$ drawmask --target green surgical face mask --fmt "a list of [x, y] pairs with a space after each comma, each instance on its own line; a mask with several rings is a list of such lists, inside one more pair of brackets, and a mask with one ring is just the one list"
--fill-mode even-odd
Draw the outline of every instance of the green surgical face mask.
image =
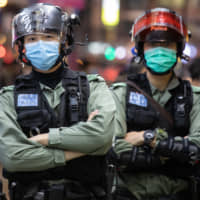
[[147, 50], [144, 52], [144, 56], [146, 63], [146, 64], [153, 72], [161, 74], [166, 72], [170, 70], [175, 64], [177, 60], [177, 58], [176, 51], [168, 48], [160, 47], [155, 47], [157, 48], [152, 48]]

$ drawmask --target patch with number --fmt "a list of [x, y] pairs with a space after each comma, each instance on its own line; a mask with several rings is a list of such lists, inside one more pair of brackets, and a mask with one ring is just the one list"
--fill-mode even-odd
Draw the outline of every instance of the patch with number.
[[139, 93], [134, 92], [130, 92], [129, 101], [129, 103], [139, 106], [143, 107], [147, 107], [147, 100], [145, 96]]
[[25, 107], [38, 106], [38, 94], [19, 94], [17, 98], [17, 106], [20, 107]]

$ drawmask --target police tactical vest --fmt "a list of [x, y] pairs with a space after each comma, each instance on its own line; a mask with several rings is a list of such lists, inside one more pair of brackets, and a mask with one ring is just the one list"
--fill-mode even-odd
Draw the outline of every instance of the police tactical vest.
[[[85, 73], [81, 72], [75, 72], [69, 69], [65, 68], [63, 73], [62, 84], [65, 90], [61, 97], [61, 101], [58, 109], [59, 113], [57, 115], [49, 105], [42, 91], [38, 82], [34, 77], [34, 74], [19, 76], [16, 80], [14, 94], [14, 98], [17, 115], [17, 120], [25, 134], [29, 137], [41, 133], [48, 133], [49, 128], [52, 128], [64, 126], [70, 126], [80, 121], [86, 121], [88, 117], [87, 112], [87, 105], [89, 94], [89, 84]], [[104, 180], [105, 156], [85, 156], [67, 162], [67, 165], [64, 166], [37, 172], [18, 172], [10, 173], [4, 169], [3, 174], [9, 181], [15, 181], [23, 183], [30, 183], [30, 181], [55, 180], [66, 178], [76, 180], [87, 184], [100, 182]]]
[[24, 133], [29, 137], [36, 135], [40, 133], [47, 133], [49, 130], [49, 128], [54, 128], [64, 126], [70, 126], [80, 121], [87, 121], [87, 104], [89, 93], [89, 86], [87, 78], [84, 72], [75, 72], [65, 67], [63, 71], [62, 84], [65, 90], [61, 97], [61, 101], [58, 110], [59, 113], [57, 115], [54, 111], [49, 105], [46, 98], [41, 90], [39, 82], [34, 78], [34, 74], [26, 75], [19, 76], [16, 80], [14, 94], [15, 106], [17, 114], [17, 120], [21, 127]]
[[[161, 117], [158, 113], [151, 105], [145, 96], [137, 91], [133, 88], [128, 85], [127, 84], [126, 107], [127, 127], [128, 131], [152, 129], [158, 127], [167, 129], [167, 127], [159, 127], [159, 121], [163, 119]], [[193, 101], [192, 94], [192, 90], [190, 85], [188, 81], [186, 81], [179, 79], [180, 83], [175, 89], [169, 90], [172, 96], [165, 105], [166, 111], [171, 114], [174, 124], [171, 130], [166, 130], [173, 136], [183, 136], [187, 135], [189, 130], [190, 124], [189, 114], [192, 108]], [[138, 74], [136, 75], [130, 75], [128, 78], [129, 81], [133, 81], [137, 85], [150, 96], [152, 96], [150, 85], [148, 80], [145, 74]]]

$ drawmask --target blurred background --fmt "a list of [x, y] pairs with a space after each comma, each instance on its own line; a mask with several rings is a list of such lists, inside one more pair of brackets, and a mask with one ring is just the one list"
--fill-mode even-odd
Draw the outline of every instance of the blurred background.
[[[88, 44], [84, 46], [76, 46], [73, 52], [68, 58], [69, 65], [72, 69], [85, 71], [88, 73], [98, 73], [104, 77], [108, 84], [117, 81], [123, 81], [127, 73], [140, 71], [142, 69], [140, 65], [130, 64], [132, 55], [131, 52], [131, 48], [134, 47], [134, 43], [130, 41], [129, 32], [136, 17], [141, 14], [144, 10], [156, 7], [166, 7], [174, 10], [179, 14], [183, 16], [184, 20], [192, 34], [190, 41], [186, 44], [185, 53], [192, 58], [198, 57], [200, 54], [200, 17], [199, 13], [200, 9], [200, 0], [127, 0], [45, 0], [0, 0], [0, 87], [6, 85], [12, 84], [18, 74], [26, 71], [16, 61], [16, 56], [11, 46], [11, 21], [13, 16], [23, 8], [35, 3], [44, 2], [58, 5], [70, 13], [75, 13], [79, 15], [81, 20], [81, 26], [75, 28], [75, 40], [78, 42], [84, 42]], [[181, 76], [185, 76], [188, 63], [183, 61], [178, 63], [176, 70], [177, 74]]]

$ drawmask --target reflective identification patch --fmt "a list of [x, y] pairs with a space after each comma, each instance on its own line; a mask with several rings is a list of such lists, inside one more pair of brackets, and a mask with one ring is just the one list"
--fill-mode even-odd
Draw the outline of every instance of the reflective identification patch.
[[134, 92], [130, 92], [129, 101], [129, 103], [140, 106], [145, 107], [147, 107], [147, 100], [145, 96], [141, 94]]
[[27, 107], [34, 106], [38, 106], [38, 94], [19, 94], [17, 100], [17, 106], [20, 107]]

